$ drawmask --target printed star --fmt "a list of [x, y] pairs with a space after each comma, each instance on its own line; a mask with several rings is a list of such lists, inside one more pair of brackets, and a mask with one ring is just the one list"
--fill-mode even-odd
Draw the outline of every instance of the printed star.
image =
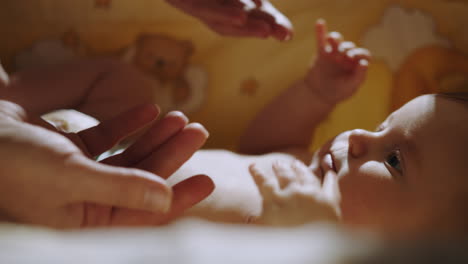
[[244, 80], [243, 80], [240, 86], [240, 93], [248, 96], [254, 96], [259, 88], [260, 84], [259, 86], [259, 81], [252, 77], [249, 78]]

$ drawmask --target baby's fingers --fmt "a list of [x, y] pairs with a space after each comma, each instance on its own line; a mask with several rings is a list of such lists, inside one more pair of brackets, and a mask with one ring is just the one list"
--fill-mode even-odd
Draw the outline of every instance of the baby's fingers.
[[[264, 200], [272, 200], [279, 193], [280, 189], [278, 181], [276, 177], [268, 177], [266, 173], [257, 165], [253, 164], [249, 166], [249, 171], [258, 189]], [[274, 172], [269, 172], [272, 173]]]
[[324, 177], [322, 188], [323, 192], [323, 197], [325, 201], [326, 201], [333, 206], [334, 206], [335, 213], [339, 216], [340, 216], [339, 205], [341, 199], [341, 195], [338, 182], [338, 177], [335, 172], [330, 170], [331, 171], [328, 171]]
[[319, 178], [310, 171], [310, 170], [303, 162], [296, 160], [293, 164], [293, 170], [297, 173], [295, 174], [300, 175], [301, 181], [304, 185], [319, 186], [321, 185]]
[[286, 162], [277, 161], [273, 163], [272, 168], [278, 181], [280, 189], [284, 189], [288, 187], [291, 183], [299, 182], [299, 178], [298, 176], [293, 169], [291, 165], [286, 163]]
[[352, 74], [350, 74], [348, 79], [347, 80], [348, 84], [355, 87], [359, 86], [365, 79], [367, 74], [368, 68], [368, 61], [365, 59], [361, 59], [355, 63], [352, 69]]
[[367, 49], [356, 47], [354, 43], [349, 41], [341, 42], [338, 48], [338, 56], [334, 59], [341, 64], [344, 70], [354, 71], [356, 70], [359, 71], [359, 67], [366, 67], [371, 58], [371, 54]]
[[368, 63], [371, 59], [371, 55], [370, 51], [364, 48], [354, 48], [347, 50], [346, 54], [347, 56], [348, 57], [354, 61], [359, 62], [362, 60], [366, 60]]
[[315, 28], [316, 33], [317, 47], [320, 53], [325, 53], [325, 49], [327, 44], [327, 28], [325, 20], [321, 19], [317, 20]]
[[355, 48], [357, 46], [353, 43], [355, 42], [348, 41], [344, 41], [340, 43], [338, 47], [338, 52], [344, 56], [346, 56], [348, 51]]
[[325, 52], [328, 53], [336, 54], [339, 50], [338, 49], [339, 46], [343, 40], [343, 35], [342, 37], [341, 33], [335, 31], [328, 33], [328, 34], [326, 38], [326, 43], [327, 43], [325, 47]]

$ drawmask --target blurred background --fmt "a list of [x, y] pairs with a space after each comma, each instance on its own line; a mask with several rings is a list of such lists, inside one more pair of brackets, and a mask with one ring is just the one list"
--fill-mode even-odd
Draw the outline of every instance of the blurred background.
[[[234, 149], [243, 130], [258, 111], [277, 94], [304, 75], [316, 52], [314, 24], [319, 17], [327, 20], [329, 29], [341, 32], [346, 38], [370, 50], [375, 55], [369, 70], [368, 78], [357, 95], [339, 106], [320, 127], [315, 137], [314, 148], [336, 134], [352, 128], [374, 129], [391, 111], [419, 94], [441, 91], [455, 91], [468, 88], [468, 0], [290, 0], [271, 0], [273, 4], [290, 18], [296, 30], [292, 41], [281, 43], [274, 40], [240, 39], [218, 36], [198, 21], [182, 13], [160, 0], [2, 0], [0, 11], [0, 58], [8, 73], [26, 68], [61, 62], [81, 57], [113, 57], [126, 62], [131, 52], [167, 53], [162, 63], [167, 65], [176, 64], [183, 68], [181, 76], [169, 76], [171, 80], [184, 80], [184, 86], [167, 85], [168, 95], [159, 103], [168, 109], [179, 108], [185, 111], [191, 120], [203, 123], [212, 134], [205, 147]], [[165, 76], [150, 76], [156, 80]], [[161, 44], [162, 35], [166, 44]]]

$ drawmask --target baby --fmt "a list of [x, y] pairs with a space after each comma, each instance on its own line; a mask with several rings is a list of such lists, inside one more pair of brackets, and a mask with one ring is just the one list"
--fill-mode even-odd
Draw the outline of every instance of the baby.
[[169, 179], [175, 183], [184, 179], [185, 175], [206, 174], [212, 178], [216, 186], [214, 192], [205, 200], [186, 213], [191, 216], [198, 216], [216, 221], [239, 222], [252, 222], [271, 225], [293, 225], [318, 220], [338, 220], [347, 226], [355, 228], [368, 228], [386, 236], [397, 237], [417, 236], [427, 234], [454, 234], [466, 230], [468, 223], [465, 204], [468, 200], [468, 166], [465, 153], [468, 148], [468, 95], [426, 95], [418, 97], [390, 115], [375, 131], [356, 129], [338, 135], [312, 154], [308, 152], [313, 131], [337, 103], [350, 97], [364, 80], [370, 55], [367, 50], [358, 48], [351, 42], [342, 41], [341, 34], [334, 32], [327, 34], [324, 21], [319, 21], [316, 26], [318, 45], [318, 57], [304, 79], [288, 89], [271, 103], [256, 117], [241, 139], [240, 149], [243, 153], [264, 155], [241, 155], [221, 150], [204, 150], [196, 152], [192, 158]]
[[[178, 138], [177, 144], [168, 146], [163, 152], [156, 150], [154, 155], [147, 153], [159, 139], [174, 129], [170, 120], [188, 122], [181, 113], [171, 112], [160, 123], [170, 125], [164, 129], [152, 129], [121, 154], [102, 161], [107, 164], [123, 166], [130, 160], [138, 166], [165, 178], [170, 175], [171, 184], [179, 183], [172, 202], [173, 211], [165, 218], [155, 214], [106, 205], [92, 204], [86, 212], [86, 219], [94, 219], [88, 225], [156, 225], [171, 219], [207, 195], [206, 184], [200, 181], [189, 183], [182, 181], [198, 174], [209, 175], [217, 187], [209, 197], [186, 212], [186, 216], [197, 216], [216, 221], [273, 225], [293, 225], [316, 221], [338, 221], [349, 227], [371, 229], [388, 236], [401, 237], [439, 233], [444, 234], [462, 233], [466, 229], [468, 221], [466, 212], [468, 167], [464, 153], [468, 146], [468, 118], [467, 95], [427, 95], [416, 98], [391, 115], [373, 132], [358, 129], [342, 133], [330, 141], [313, 154], [308, 151], [314, 130], [340, 102], [352, 96], [364, 81], [370, 56], [368, 51], [342, 39], [341, 34], [334, 32], [328, 34], [324, 20], [316, 24], [318, 56], [304, 78], [287, 89], [262, 110], [247, 129], [240, 142], [240, 150], [245, 156], [222, 150], [199, 150], [178, 171], [178, 162], [189, 157], [198, 146], [189, 151], [191, 134]], [[171, 161], [163, 169], [154, 169], [161, 160]], [[129, 200], [128, 193], [118, 192], [118, 200]], [[193, 125], [191, 130], [181, 129], [181, 133], [194, 131]], [[195, 200], [183, 193], [198, 196]], [[115, 81], [107, 87], [117, 87]], [[104, 101], [96, 101], [101, 108]], [[195, 143], [204, 143], [204, 137]]]

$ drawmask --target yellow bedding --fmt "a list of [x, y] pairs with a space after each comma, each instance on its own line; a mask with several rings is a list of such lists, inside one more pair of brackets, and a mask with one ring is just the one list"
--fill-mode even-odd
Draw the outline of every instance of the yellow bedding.
[[[10, 72], [29, 64], [54, 62], [75, 57], [113, 56], [124, 61], [125, 51], [135, 46], [140, 34], [164, 34], [178, 40], [186, 40], [192, 43], [193, 52], [189, 54], [191, 68], [199, 71], [192, 75], [189, 90], [177, 90], [178, 96], [187, 100], [186, 111], [191, 119], [203, 123], [212, 134], [207, 147], [235, 149], [237, 140], [247, 123], [264, 104], [304, 73], [315, 51], [314, 21], [321, 16], [327, 20], [330, 29], [340, 31], [349, 39], [371, 50], [375, 58], [370, 67], [368, 79], [355, 97], [339, 106], [320, 128], [316, 136], [315, 147], [331, 136], [344, 130], [358, 127], [371, 129], [387, 115], [391, 107], [395, 107], [421, 93], [458, 89], [468, 82], [468, 15], [468, 2], [460, 0], [416, 0], [410, 1], [396, 0], [364, 0], [359, 2], [347, 0], [317, 0], [271, 1], [291, 19], [295, 27], [295, 39], [286, 43], [279, 43], [273, 40], [262, 40], [223, 38], [213, 33], [202, 24], [167, 5], [163, 0], [91, 0], [77, 1], [45, 0], [27, 1], [5, 0], [0, 11], [0, 58]], [[175, 106], [175, 102], [170, 101], [167, 106]]]

